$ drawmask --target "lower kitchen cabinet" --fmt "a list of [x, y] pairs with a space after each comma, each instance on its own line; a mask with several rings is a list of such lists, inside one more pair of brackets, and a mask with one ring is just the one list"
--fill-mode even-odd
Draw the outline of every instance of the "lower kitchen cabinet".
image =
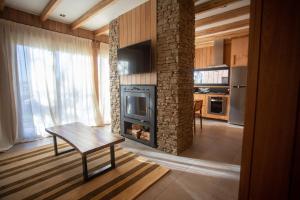
[[[221, 94], [194, 94], [194, 100], [201, 100], [203, 101], [202, 112], [202, 116], [205, 118], [217, 119], [222, 120], [226, 120], [226, 122], [229, 118], [230, 100], [230, 96], [229, 95]], [[222, 114], [216, 114], [209, 112], [209, 108], [214, 109], [211, 107], [215, 106], [212, 104], [212, 101], [216, 101], [216, 99], [222, 100], [225, 101], [222, 105], [222, 109], [224, 109], [224, 113]], [[221, 100], [219, 104], [220, 105], [215, 104], [217, 107], [216, 109], [220, 109], [218, 107], [221, 106]]]

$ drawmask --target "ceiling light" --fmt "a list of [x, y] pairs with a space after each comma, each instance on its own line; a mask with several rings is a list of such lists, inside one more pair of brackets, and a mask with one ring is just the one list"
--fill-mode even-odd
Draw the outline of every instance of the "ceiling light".
[[65, 17], [66, 17], [66, 15], [62, 13], [58, 16]]

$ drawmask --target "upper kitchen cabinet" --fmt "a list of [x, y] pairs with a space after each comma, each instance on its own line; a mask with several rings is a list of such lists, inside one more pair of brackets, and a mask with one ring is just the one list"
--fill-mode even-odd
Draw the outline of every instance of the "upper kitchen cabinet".
[[222, 65], [224, 65], [224, 54], [227, 52], [224, 52], [224, 41], [222, 38], [221, 40], [217, 40], [213, 41], [211, 45], [206, 47], [198, 48], [195, 51], [195, 66], [196, 70], [198, 68], [215, 67], [218, 67]]
[[208, 66], [212, 66], [214, 61], [213, 46], [206, 46], [208, 47], [197, 48], [195, 51], [195, 68], [203, 68]]
[[243, 37], [239, 38], [235, 38], [231, 40], [231, 67], [240, 66], [247, 66], [248, 62], [248, 37]]

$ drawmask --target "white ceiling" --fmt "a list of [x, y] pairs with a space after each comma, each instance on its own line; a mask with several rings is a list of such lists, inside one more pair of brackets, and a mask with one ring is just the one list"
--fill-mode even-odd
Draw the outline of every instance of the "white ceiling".
[[38, 15], [39, 14], [41, 13], [44, 8], [47, 4], [49, 0], [5, 0], [5, 6], [6, 6], [29, 13]]
[[[112, 2], [112, 3], [105, 7], [97, 14], [91, 18], [84, 24], [83, 28], [90, 30], [95, 30], [107, 24], [114, 19], [132, 9], [149, 0], [116, 0]], [[51, 14], [49, 18], [57, 21], [69, 24], [73, 22], [95, 5], [102, 0], [62, 0]], [[12, 8], [37, 15], [40, 15], [50, 0], [5, 0], [5, 5]], [[65, 14], [67, 17], [61, 17], [60, 14]]]
[[[82, 27], [89, 30], [95, 30], [107, 24], [111, 21], [119, 16], [140, 5], [144, 3], [149, 0], [115, 0], [107, 6], [100, 10], [99, 13], [90, 18]], [[61, 0], [61, 1], [49, 17], [50, 19], [61, 22], [69, 24], [73, 22], [86, 12], [92, 7], [102, 0]], [[25, 12], [40, 15], [50, 0], [5, 0], [5, 5]], [[243, 0], [227, 5], [227, 6], [214, 9], [195, 15], [195, 20], [204, 18], [225, 12], [245, 6], [250, 4], [250, 0]], [[207, 25], [197, 28], [196, 31], [198, 31], [213, 27], [222, 25], [249, 18], [249, 14]], [[194, 3], [197, 4], [206, 2], [209, 0], [199, 0]], [[61, 17], [60, 14], [65, 14], [65, 17]]]

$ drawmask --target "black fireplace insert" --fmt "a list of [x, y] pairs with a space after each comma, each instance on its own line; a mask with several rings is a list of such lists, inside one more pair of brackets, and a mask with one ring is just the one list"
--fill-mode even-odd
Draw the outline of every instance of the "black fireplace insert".
[[156, 90], [155, 86], [151, 85], [121, 85], [121, 135], [134, 140], [153, 147], [156, 147], [156, 121], [155, 117], [156, 107]]

